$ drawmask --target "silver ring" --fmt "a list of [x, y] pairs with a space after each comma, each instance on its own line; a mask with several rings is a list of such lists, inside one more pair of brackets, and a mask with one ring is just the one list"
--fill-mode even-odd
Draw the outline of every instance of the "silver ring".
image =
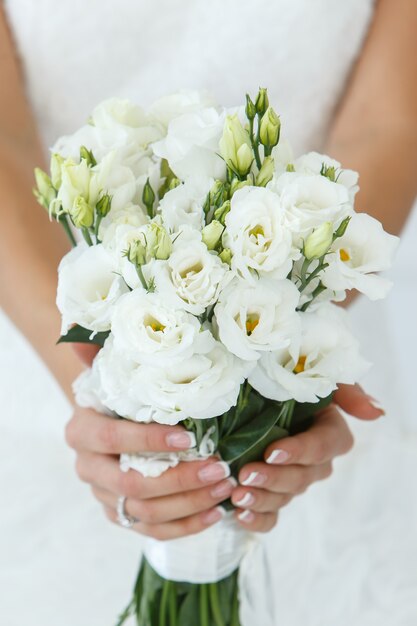
[[125, 508], [126, 497], [120, 496], [117, 501], [117, 505], [116, 509], [117, 515], [117, 521], [122, 527], [127, 529], [132, 528], [133, 525], [139, 521], [138, 519], [132, 516], [127, 515]]

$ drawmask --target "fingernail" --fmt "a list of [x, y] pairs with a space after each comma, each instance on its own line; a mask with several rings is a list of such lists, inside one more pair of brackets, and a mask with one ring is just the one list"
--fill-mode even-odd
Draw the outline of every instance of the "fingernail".
[[249, 510], [246, 510], [238, 514], [238, 516], [237, 516], [239, 520], [245, 523], [249, 523], [253, 521], [255, 518], [255, 516], [253, 512]]
[[198, 476], [202, 482], [212, 482], [217, 481], [230, 476], [230, 469], [227, 463], [221, 461], [207, 465], [200, 470], [199, 469]]
[[234, 503], [236, 506], [245, 508], [251, 505], [255, 502], [255, 498], [252, 493], [248, 492], [240, 499], [240, 500]]
[[382, 414], [385, 415], [385, 411], [383, 407], [381, 406], [380, 402], [371, 396], [367, 395], [369, 396], [367, 396], [370, 403], [376, 410], [381, 411]]
[[241, 484], [245, 486], [252, 485], [260, 486], [264, 484], [267, 480], [267, 476], [258, 472], [253, 472], [249, 474], [249, 476], [243, 481], [241, 481]]
[[279, 464], [283, 463], [288, 460], [290, 456], [288, 452], [284, 451], [285, 450], [275, 449], [269, 456], [266, 460], [266, 463], [271, 464]]
[[212, 497], [217, 498], [221, 498], [229, 496], [233, 490], [237, 485], [237, 481], [232, 477], [226, 481], [221, 483], [212, 489], [211, 492]]
[[196, 446], [196, 438], [194, 433], [190, 432], [175, 432], [169, 433], [166, 437], [166, 442], [169, 447], [180, 449], [187, 449], [192, 448]]
[[223, 507], [219, 506], [209, 511], [203, 515], [202, 520], [203, 518], [203, 523], [208, 524], [212, 524], [216, 522], [221, 520], [226, 514], [226, 510]]

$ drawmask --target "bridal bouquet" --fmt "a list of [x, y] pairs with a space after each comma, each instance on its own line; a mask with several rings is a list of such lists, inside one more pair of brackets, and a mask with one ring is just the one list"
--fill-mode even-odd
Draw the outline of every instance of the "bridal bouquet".
[[[40, 203], [62, 224], [75, 247], [60, 263], [57, 303], [62, 316], [62, 341], [91, 342], [102, 346], [91, 367], [74, 383], [78, 403], [132, 421], [182, 425], [193, 434], [194, 448], [188, 452], [148, 455], [121, 455], [121, 467], [154, 478], [180, 462], [218, 455], [236, 477], [243, 464], [262, 459], [265, 448], [272, 442], [307, 428], [315, 412], [330, 402], [338, 383], [354, 383], [366, 368], [343, 310], [333, 303], [344, 299], [348, 290], [356, 289], [374, 300], [385, 296], [390, 284], [375, 273], [388, 268], [398, 239], [384, 232], [380, 222], [353, 209], [358, 176], [327, 156], [313, 152], [295, 158], [287, 141], [280, 139], [280, 119], [269, 103], [266, 89], [261, 89], [254, 100], [246, 97], [246, 106], [229, 110], [214, 105], [205, 95], [188, 91], [158, 100], [147, 111], [125, 100], [109, 99], [94, 110], [88, 124], [70, 136], [59, 139], [52, 153], [50, 176], [37, 168], [35, 193]], [[235, 522], [230, 502], [224, 502], [222, 521], [197, 535], [165, 542], [147, 539], [133, 600], [118, 623], [134, 613], [140, 626], [245, 626], [245, 589], [239, 593], [239, 570], [248, 569], [255, 538]]]

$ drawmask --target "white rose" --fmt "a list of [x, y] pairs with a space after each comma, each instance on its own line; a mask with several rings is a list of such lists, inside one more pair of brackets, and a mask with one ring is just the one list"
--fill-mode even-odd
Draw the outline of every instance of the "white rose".
[[347, 216], [352, 214], [353, 210], [348, 191], [344, 186], [331, 181], [326, 177], [319, 175], [300, 174], [295, 172], [287, 172], [270, 182], [268, 188], [274, 191], [279, 195], [282, 208], [285, 212], [286, 221], [293, 234], [293, 239], [296, 246], [301, 247], [304, 239], [315, 229], [325, 222], [331, 222], [336, 226]]
[[111, 318], [115, 304], [120, 296], [128, 290], [122, 278], [115, 273], [117, 267], [113, 256], [101, 244], [89, 247], [83, 242], [63, 257], [58, 269], [57, 305], [62, 315], [62, 324], [61, 333], [65, 334], [72, 324], [77, 324], [95, 332], [106, 331], [110, 329]]
[[152, 262], [143, 268], [146, 278], [154, 278], [157, 290], [166, 300], [169, 305], [177, 308], [181, 308], [195, 315], [201, 315], [206, 308], [216, 302], [220, 291], [231, 277], [231, 273], [228, 266], [222, 262], [216, 253], [208, 250], [201, 238], [201, 233], [185, 226], [174, 241], [172, 254], [167, 261]]
[[330, 289], [337, 291], [343, 291], [349, 289], [356, 289], [366, 295], [372, 300], [384, 298], [391, 287], [391, 282], [375, 273], [389, 269], [399, 242], [399, 238], [385, 232], [380, 222], [368, 215], [363, 213], [353, 215], [343, 236], [335, 240], [330, 252], [326, 257], [326, 261], [329, 265], [324, 271], [321, 279], [324, 285]]
[[234, 193], [231, 203], [231, 209], [226, 218], [226, 229], [223, 239], [224, 245], [232, 250], [232, 269], [238, 272], [243, 278], [254, 281], [256, 274], [273, 278], [285, 278], [291, 269], [294, 258], [298, 257], [300, 252], [293, 250], [291, 233], [285, 223], [285, 214], [281, 206], [279, 197], [268, 189], [248, 186]]
[[136, 144], [146, 147], [151, 143], [157, 140], [161, 137], [161, 129], [158, 125], [153, 123], [142, 108], [126, 99], [111, 98], [98, 105], [93, 111], [91, 118], [92, 124], [101, 130], [120, 131], [124, 132], [129, 139], [134, 139]]
[[315, 311], [300, 314], [302, 331], [300, 344], [292, 344], [289, 348], [264, 354], [249, 377], [249, 382], [262, 396], [279, 401], [293, 399], [299, 402], [317, 402], [319, 398], [327, 397], [341, 383], [354, 384], [367, 369], [368, 365], [359, 354], [358, 343], [347, 328], [346, 312], [335, 305], [327, 304]]
[[216, 106], [210, 95], [206, 91], [188, 90], [181, 90], [181, 91], [162, 97], [156, 101], [150, 106], [149, 111], [150, 116], [162, 124], [167, 127], [172, 120], [183, 115], [193, 113], [205, 108]]
[[213, 184], [213, 179], [209, 179], [205, 181], [187, 181], [174, 189], [167, 192], [161, 201], [159, 208], [164, 225], [167, 230], [171, 232], [178, 232], [185, 225], [200, 230], [203, 228], [205, 221], [203, 206], [205, 199]]
[[112, 332], [116, 349], [124, 353], [133, 361], [138, 363], [159, 366], [167, 366], [182, 360], [191, 358], [195, 353], [207, 353], [214, 347], [215, 341], [210, 332], [202, 329], [201, 325], [197, 318], [183, 310], [175, 310], [166, 306], [163, 294], [149, 293], [143, 290], [135, 290], [119, 298], [112, 321]]
[[161, 368], [142, 366], [135, 371], [129, 397], [138, 399], [138, 410], [135, 417], [139, 421], [155, 421], [166, 424], [175, 424], [189, 417], [197, 419], [211, 418], [223, 414], [236, 404], [241, 385], [253, 365], [241, 361], [235, 357], [217, 341], [212, 351], [203, 355], [196, 354], [191, 357], [169, 367]]
[[350, 201], [353, 203], [356, 194], [359, 188], [358, 185], [358, 180], [359, 176], [357, 172], [349, 169], [342, 169], [340, 162], [339, 162], [324, 154], [312, 151], [297, 158], [293, 164], [296, 172], [313, 175], [320, 175], [323, 166], [330, 168], [334, 168], [336, 178], [335, 183], [345, 186], [349, 193]]
[[232, 353], [244, 360], [256, 360], [260, 357], [262, 352], [287, 347], [291, 341], [299, 334], [299, 317], [296, 311], [300, 295], [298, 290], [292, 282], [288, 280], [275, 281], [271, 279], [261, 278], [253, 286], [236, 278], [220, 295], [219, 301], [215, 308], [215, 318], [218, 326], [220, 339]]
[[154, 154], [167, 160], [172, 170], [178, 178], [185, 180], [192, 177], [205, 178], [224, 179], [226, 174], [226, 167], [223, 160], [218, 156], [220, 139], [222, 134], [225, 117], [224, 113], [220, 113], [214, 108], [207, 108], [196, 112], [183, 115], [172, 120], [169, 125], [166, 137], [153, 145]]

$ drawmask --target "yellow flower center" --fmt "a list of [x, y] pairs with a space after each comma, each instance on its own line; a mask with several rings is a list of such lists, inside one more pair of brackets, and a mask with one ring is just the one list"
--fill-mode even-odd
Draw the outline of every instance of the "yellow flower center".
[[262, 226], [258, 225], [250, 231], [250, 235], [257, 237], [260, 235], [264, 237], [265, 234]]
[[155, 332], [162, 332], [164, 331], [166, 327], [161, 322], [154, 318], [150, 316], [145, 321], [145, 325], [150, 328]]
[[308, 358], [304, 355], [301, 355], [298, 360], [297, 363], [292, 371], [296, 374], [304, 372], [305, 368], [306, 358]]
[[249, 315], [246, 320], [246, 331], [248, 336], [250, 336], [254, 331], [259, 323], [259, 316], [255, 315]]
[[347, 251], [344, 249], [340, 249], [339, 252], [340, 258], [342, 262], [346, 262], [350, 260], [351, 258]]

